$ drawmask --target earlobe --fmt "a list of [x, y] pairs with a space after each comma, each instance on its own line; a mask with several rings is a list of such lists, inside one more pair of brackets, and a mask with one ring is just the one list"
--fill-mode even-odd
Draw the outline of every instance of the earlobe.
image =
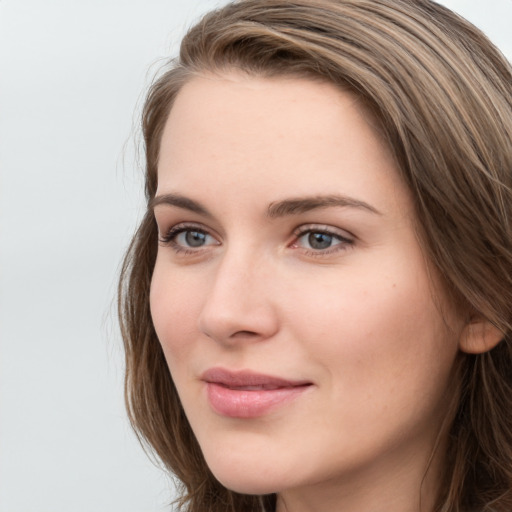
[[483, 316], [479, 315], [474, 315], [468, 322], [462, 330], [459, 343], [460, 350], [466, 353], [473, 354], [480, 354], [492, 350], [503, 339], [504, 333]]

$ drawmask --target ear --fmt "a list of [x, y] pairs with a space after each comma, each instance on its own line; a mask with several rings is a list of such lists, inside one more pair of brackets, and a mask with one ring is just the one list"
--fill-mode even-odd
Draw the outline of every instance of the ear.
[[462, 330], [459, 342], [459, 347], [461, 351], [471, 354], [480, 354], [492, 350], [503, 338], [505, 334], [501, 331], [488, 320], [479, 314], [474, 314]]

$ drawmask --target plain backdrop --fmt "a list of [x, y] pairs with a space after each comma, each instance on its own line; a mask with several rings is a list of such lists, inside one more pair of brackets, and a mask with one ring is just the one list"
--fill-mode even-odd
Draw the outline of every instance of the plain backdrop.
[[[123, 360], [113, 304], [120, 259], [143, 209], [141, 170], [136, 158], [138, 117], [144, 92], [164, 58], [175, 54], [181, 34], [203, 12], [225, 2], [200, 0], [0, 0], [0, 465], [0, 512], [153, 512], [169, 510], [173, 495], [171, 482], [144, 454], [127, 424], [122, 397]], [[447, 0], [443, 2], [481, 27], [511, 60], [512, 56], [512, 0]]]

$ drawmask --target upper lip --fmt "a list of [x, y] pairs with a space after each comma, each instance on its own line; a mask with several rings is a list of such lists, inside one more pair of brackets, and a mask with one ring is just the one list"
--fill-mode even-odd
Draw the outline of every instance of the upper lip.
[[269, 375], [254, 372], [250, 370], [233, 371], [217, 367], [206, 370], [201, 376], [201, 380], [206, 382], [234, 388], [247, 387], [259, 387], [266, 389], [286, 388], [309, 385], [311, 382], [304, 380], [291, 380]]

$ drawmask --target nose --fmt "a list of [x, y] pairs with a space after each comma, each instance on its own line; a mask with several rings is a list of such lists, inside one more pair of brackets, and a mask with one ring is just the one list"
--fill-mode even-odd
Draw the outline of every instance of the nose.
[[263, 258], [254, 258], [242, 255], [230, 255], [226, 254], [212, 272], [205, 300], [199, 318], [199, 328], [205, 335], [219, 343], [226, 344], [233, 344], [239, 342], [262, 341], [270, 338], [275, 335], [279, 327], [279, 321], [276, 308], [272, 298], [275, 279], [269, 262], [265, 262]]

